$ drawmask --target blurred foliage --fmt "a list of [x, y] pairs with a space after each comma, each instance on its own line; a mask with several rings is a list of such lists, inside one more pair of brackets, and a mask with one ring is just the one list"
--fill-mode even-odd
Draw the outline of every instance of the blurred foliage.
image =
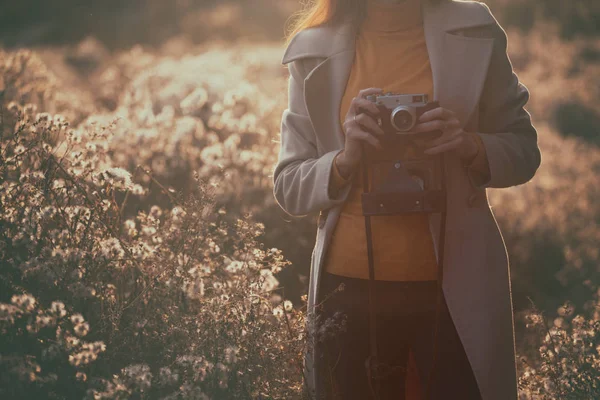
[[600, 113], [595, 109], [583, 106], [575, 102], [565, 102], [557, 105], [555, 115], [557, 128], [563, 135], [573, 135], [581, 138], [595, 145], [600, 145], [600, 137], [598, 134], [600, 131]]
[[[300, 0], [225, 0], [106, 0], [101, 2], [89, 0], [21, 0], [12, 2], [4, 1], [0, 15], [0, 41], [7, 46], [76, 42], [89, 35], [96, 37], [111, 49], [128, 47], [140, 43], [158, 45], [174, 36], [185, 34], [195, 42], [222, 37], [231, 40], [245, 35], [254, 39], [281, 40], [283, 33], [283, 23], [292, 11], [300, 7]], [[559, 24], [561, 37], [570, 39], [579, 36], [598, 36], [600, 32], [600, 2], [593, 0], [486, 0], [504, 27], [517, 27], [527, 33], [538, 23], [548, 20]]]
[[549, 20], [556, 23], [560, 26], [560, 33], [562, 38], [571, 39], [579, 35], [586, 36], [600, 36], [600, 2], [593, 0], [571, 0], [567, 1], [559, 0], [484, 0], [497, 16], [504, 27], [517, 27], [526, 32], [531, 31], [535, 24], [544, 20]]
[[77, 42], [88, 36], [94, 36], [110, 49], [125, 48], [138, 44], [159, 45], [174, 36], [185, 34], [195, 43], [220, 37], [231, 40], [244, 36], [252, 40], [279, 39], [283, 36], [283, 22], [293, 6], [293, 2], [289, 0], [274, 1], [266, 0], [107, 0], [100, 1], [85, 0], [21, 0], [2, 2], [0, 16], [0, 43], [10, 47]]

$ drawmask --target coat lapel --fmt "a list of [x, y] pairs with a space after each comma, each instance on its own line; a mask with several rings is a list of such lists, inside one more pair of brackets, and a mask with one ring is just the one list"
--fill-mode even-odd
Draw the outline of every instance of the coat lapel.
[[331, 133], [326, 135], [317, 135], [317, 140], [325, 151], [329, 151], [344, 148], [344, 134], [338, 120], [339, 110], [354, 59], [354, 46], [355, 28], [347, 22], [340, 25], [338, 29], [329, 33], [333, 39], [329, 55], [309, 73], [305, 80], [305, 99], [308, 112], [316, 132], [326, 132]]
[[494, 39], [490, 38], [467, 37], [462, 34], [462, 30], [492, 23], [491, 19], [479, 20], [454, 17], [452, 3], [444, 3], [434, 6], [424, 1], [424, 29], [433, 76], [434, 90], [434, 99], [439, 101], [440, 105], [455, 112], [464, 127], [468, 121], [479, 99], [485, 80], [492, 52]]
[[[489, 24], [494, 21], [488, 18], [482, 19], [470, 18], [464, 14], [457, 13], [450, 2], [433, 5], [426, 1], [423, 4], [424, 32], [433, 76], [434, 94], [434, 100], [439, 101], [440, 105], [455, 112], [463, 128], [468, 122], [479, 100], [486, 76], [493, 47], [493, 39], [461, 36], [461, 30]], [[429, 218], [429, 224], [437, 260], [439, 261], [439, 242], [441, 226], [441, 213], [430, 213]], [[461, 163], [456, 157], [445, 157], [446, 180], [460, 173]], [[461, 201], [461, 196], [456, 193], [449, 193], [448, 200], [448, 210], [454, 209], [452, 202]], [[453, 230], [453, 215], [448, 215], [448, 221], [447, 230]], [[448, 268], [445, 256], [444, 265]], [[463, 189], [453, 187], [459, 191]]]
[[307, 110], [316, 132], [328, 132], [328, 135], [316, 135], [321, 148], [327, 151], [343, 148], [345, 141], [344, 134], [337, 117], [353, 61], [354, 50], [344, 50], [327, 58], [312, 71], [305, 80], [305, 94]]

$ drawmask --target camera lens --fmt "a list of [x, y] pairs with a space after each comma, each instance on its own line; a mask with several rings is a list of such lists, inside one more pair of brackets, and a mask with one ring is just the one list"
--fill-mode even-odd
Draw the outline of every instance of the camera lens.
[[391, 116], [391, 120], [392, 124], [397, 130], [402, 131], [406, 131], [412, 128], [413, 124], [413, 116], [411, 112], [405, 108], [398, 107], [394, 111]]

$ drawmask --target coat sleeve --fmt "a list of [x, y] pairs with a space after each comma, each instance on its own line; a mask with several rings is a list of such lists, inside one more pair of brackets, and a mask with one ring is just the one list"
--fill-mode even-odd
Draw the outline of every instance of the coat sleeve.
[[481, 136], [473, 132], [468, 133], [474, 137], [477, 147], [477, 152], [475, 156], [467, 166], [470, 170], [469, 171], [471, 174], [470, 179], [473, 179], [475, 175], [474, 181], [478, 184], [474, 186], [480, 185], [489, 181], [490, 177], [489, 164], [487, 156], [484, 145], [482, 141]]
[[[334, 158], [342, 149], [335, 150], [319, 155], [317, 147], [316, 134], [308, 114], [304, 99], [304, 80], [306, 76], [302, 62], [302, 58], [288, 63], [289, 76], [288, 87], [288, 106], [283, 112], [281, 124], [279, 156], [273, 171], [273, 191], [276, 201], [285, 212], [293, 216], [304, 216], [317, 211], [324, 210], [344, 202], [348, 196], [351, 186], [347, 185], [338, 190], [329, 190], [333, 186], [332, 169]], [[326, 131], [318, 134], [328, 134]]]
[[[480, 103], [480, 114], [479, 135], [484, 146], [488, 160], [490, 175], [485, 183], [477, 179], [477, 172], [471, 168], [467, 168], [467, 173], [474, 187], [479, 188], [504, 188], [522, 184], [530, 180], [535, 174], [541, 162], [541, 155], [537, 141], [537, 132], [531, 122], [530, 114], [523, 108], [529, 99], [529, 91], [519, 80], [513, 69], [507, 53], [507, 35], [497, 21], [491, 26], [493, 36], [495, 40], [490, 67], [483, 91]], [[485, 4], [479, 3], [484, 7], [491, 13]]]

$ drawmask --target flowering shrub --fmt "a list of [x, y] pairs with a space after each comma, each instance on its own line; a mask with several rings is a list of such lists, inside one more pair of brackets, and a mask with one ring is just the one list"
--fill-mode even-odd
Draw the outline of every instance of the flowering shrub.
[[[16, 397], [33, 397], [42, 392], [57, 396], [101, 398], [257, 398], [294, 398], [300, 394], [304, 318], [287, 300], [274, 293], [279, 283], [274, 276], [289, 264], [277, 249], [265, 249], [256, 239], [264, 233], [264, 226], [242, 217], [229, 224], [226, 209], [215, 205], [215, 188], [199, 176], [193, 177], [198, 185], [185, 196], [164, 189], [173, 206], [169, 208], [154, 206], [128, 214], [126, 204], [140, 204], [148, 192], [129, 172], [114, 165], [109, 150], [115, 124], [87, 129], [72, 129], [62, 116], [36, 112], [36, 106], [8, 103], [2, 121], [14, 123], [14, 130], [4, 125], [0, 168], [1, 185], [0, 282], [2, 299], [21, 292], [37, 294], [11, 297], [11, 303], [2, 305], [3, 348], [0, 369], [37, 382], [30, 386], [7, 375], [1, 390]], [[162, 186], [152, 174], [140, 166], [141, 173], [151, 177], [153, 183]], [[97, 342], [85, 343], [77, 339], [87, 335]], [[66, 310], [83, 310], [67, 319]], [[11, 347], [19, 341], [24, 347]]]
[[108, 152], [113, 163], [135, 173], [138, 181], [147, 185], [149, 192], [144, 201], [149, 204], [168, 205], [169, 201], [159, 186], [153, 183], [151, 177], [138, 169], [139, 164], [146, 166], [156, 180], [168, 184], [168, 188], [186, 193], [193, 184], [193, 174], [197, 173], [214, 187], [217, 203], [229, 209], [225, 217], [231, 221], [248, 212], [266, 225], [264, 242], [285, 251], [287, 258], [295, 262], [295, 267], [281, 273], [291, 286], [288, 294], [298, 302], [302, 291], [301, 284], [294, 282], [294, 269], [304, 274], [308, 272], [307, 257], [312, 249], [310, 238], [315, 235], [312, 219], [296, 219], [294, 224], [281, 223], [287, 217], [275, 202], [272, 192], [272, 169], [277, 157], [277, 140], [273, 134], [279, 130], [281, 113], [287, 100], [286, 79], [287, 70], [279, 65], [280, 50], [271, 46], [248, 46], [238, 45], [225, 49], [215, 46], [202, 48], [199, 54], [189, 53], [181, 56], [146, 51], [140, 47], [121, 53], [98, 74], [93, 89], [106, 103], [115, 104], [110, 110], [101, 110], [88, 116], [80, 125], [83, 130], [113, 123], [112, 139], [108, 146]]
[[531, 313], [527, 317], [529, 328], [537, 332], [536, 338], [543, 338], [537, 345], [541, 362], [538, 367], [529, 364], [524, 356], [521, 362], [519, 384], [521, 388], [521, 399], [528, 400], [565, 399], [565, 400], [590, 399], [600, 398], [600, 385], [598, 379], [600, 375], [600, 325], [598, 307], [598, 293], [595, 298], [586, 304], [586, 316], [574, 313], [574, 307], [568, 302], [558, 308], [558, 316], [549, 324], [543, 314], [534, 306]]
[[[71, 395], [85, 388], [89, 367], [107, 347], [102, 341], [85, 342], [82, 338], [88, 334], [90, 327], [81, 314], [75, 313], [69, 315], [64, 304], [59, 301], [52, 302], [49, 308], [43, 310], [34, 297], [28, 294], [13, 295], [9, 304], [0, 304], [0, 333], [2, 337], [0, 344], [0, 393], [5, 398], [22, 398], [23, 393], [28, 393], [34, 398], [59, 398]], [[65, 382], [70, 382], [71, 387], [64, 387]]]

